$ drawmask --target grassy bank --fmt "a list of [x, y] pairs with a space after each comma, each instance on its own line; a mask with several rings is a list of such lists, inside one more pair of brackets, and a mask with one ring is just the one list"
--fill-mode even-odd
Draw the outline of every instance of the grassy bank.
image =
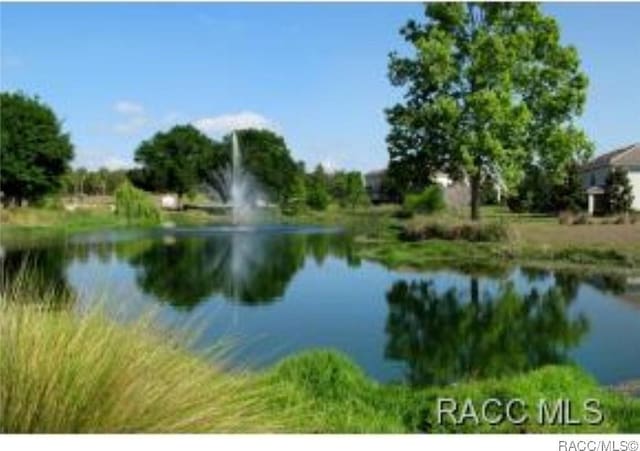
[[[71, 211], [56, 209], [27, 207], [6, 209], [0, 209], [0, 239], [5, 240], [19, 239], [25, 237], [57, 235], [88, 231], [123, 228], [133, 226], [123, 217], [117, 215], [107, 206], [88, 208], [81, 208]], [[168, 211], [162, 212], [160, 224], [182, 226], [194, 226], [230, 222], [228, 217], [219, 215], [215, 216], [199, 210], [185, 210], [187, 211], [172, 212]], [[140, 224], [135, 227], [155, 227], [157, 224]]]
[[[580, 370], [572, 367], [547, 367], [522, 375], [436, 387], [413, 389], [405, 386], [379, 384], [366, 377], [360, 369], [345, 357], [334, 352], [318, 350], [287, 358], [267, 371], [249, 373], [228, 368], [218, 359], [209, 357], [205, 361], [190, 354], [177, 339], [144, 320], [122, 324], [113, 322], [96, 310], [81, 315], [72, 309], [73, 302], [52, 307], [55, 294], [38, 291], [37, 300], [24, 279], [11, 287], [3, 286], [0, 301], [0, 432], [13, 432], [330, 432], [574, 432], [640, 431], [640, 401], [602, 388]], [[454, 425], [450, 418], [441, 425], [436, 421], [435, 407], [438, 397], [453, 398], [461, 402], [468, 398], [478, 407], [488, 398], [508, 399], [519, 398], [526, 403], [530, 421], [518, 426], [503, 422], [494, 426], [487, 423]], [[575, 406], [574, 416], [583, 417], [583, 402], [591, 398], [598, 399], [605, 419], [598, 425], [566, 426], [536, 423], [536, 408], [540, 399], [554, 399], [569, 398]]]
[[80, 209], [69, 211], [61, 209], [26, 207], [19, 208], [0, 208], [0, 223], [3, 234], [72, 232], [92, 229], [122, 227], [128, 225], [124, 219], [115, 215], [108, 207]]
[[363, 258], [378, 261], [391, 268], [406, 268], [425, 270], [446, 266], [463, 270], [484, 267], [502, 267], [514, 264], [523, 264], [529, 267], [537, 267], [549, 269], [579, 269], [590, 272], [607, 272], [634, 275], [640, 272], [640, 253], [626, 246], [581, 246], [569, 245], [562, 247], [554, 247], [523, 245], [511, 243], [482, 243], [459, 241], [432, 240], [421, 242], [402, 242], [396, 239], [376, 240], [361, 239], [358, 254]]
[[329, 217], [330, 223], [339, 224], [352, 231], [360, 245], [358, 251], [361, 257], [378, 261], [390, 267], [399, 268], [428, 269], [445, 265], [462, 267], [495, 266], [524, 263], [530, 266], [608, 271], [637, 274], [640, 270], [640, 223], [630, 224], [610, 224], [561, 225], [556, 218], [546, 216], [508, 213], [494, 207], [483, 210], [487, 233], [497, 228], [494, 224], [508, 229], [507, 238], [491, 241], [471, 241], [464, 239], [429, 239], [411, 242], [402, 238], [405, 229], [417, 221], [436, 222], [445, 227], [455, 228], [457, 224], [465, 225], [465, 220], [455, 215], [441, 215], [402, 219], [396, 217], [397, 209], [390, 207], [376, 207], [363, 210], [335, 212], [323, 217], [319, 215], [309, 215], [303, 222], [315, 221], [324, 225]]
[[[401, 239], [402, 229], [416, 219], [400, 219], [396, 217], [398, 206], [367, 207], [355, 209], [342, 209], [333, 205], [323, 212], [308, 211], [296, 216], [273, 215], [266, 221], [290, 224], [312, 224], [343, 227], [352, 233], [360, 244], [358, 251], [361, 257], [376, 260], [392, 267], [410, 267], [416, 269], [427, 269], [445, 264], [465, 267], [522, 263], [532, 266], [597, 269], [634, 274], [640, 272], [640, 224], [610, 224], [560, 225], [557, 219], [548, 216], [508, 213], [503, 209], [492, 207], [483, 209], [484, 223], [503, 223], [509, 230], [509, 239], [491, 242], [473, 242], [462, 239], [456, 240], [431, 239], [409, 243]], [[23, 208], [0, 211], [0, 239], [9, 241], [27, 236], [71, 233], [90, 230], [126, 227], [128, 223], [106, 208], [69, 211], [40, 208]], [[188, 210], [176, 212], [163, 212], [161, 223], [181, 226], [191, 226], [230, 223], [230, 217], [219, 214], [215, 215], [199, 210]], [[436, 220], [446, 225], [461, 221], [460, 217], [452, 215], [436, 216]], [[433, 220], [431, 216], [423, 220]]]
[[[308, 432], [360, 432], [433, 433], [486, 432], [490, 433], [553, 432], [640, 432], [640, 400], [627, 397], [600, 387], [579, 369], [565, 366], [547, 367], [514, 377], [461, 383], [445, 387], [413, 389], [398, 385], [385, 385], [376, 383], [367, 378], [359, 368], [342, 355], [328, 351], [315, 351], [286, 359], [274, 368], [267, 376], [279, 389], [285, 397], [281, 407], [284, 411], [293, 406], [306, 406], [307, 415], [298, 416], [292, 430]], [[515, 425], [505, 421], [493, 426], [482, 420], [479, 425], [470, 420], [456, 425], [448, 416], [439, 424], [436, 413], [437, 398], [454, 398], [460, 407], [469, 398], [478, 411], [485, 400], [492, 398], [503, 400], [521, 399], [526, 407], [520, 414], [527, 413], [529, 420], [521, 425]], [[557, 400], [570, 398], [576, 418], [584, 418], [583, 403], [591, 398], [599, 400], [604, 419], [600, 425], [565, 426], [557, 424], [538, 424], [538, 405], [541, 400]], [[499, 411], [492, 411], [493, 416]]]

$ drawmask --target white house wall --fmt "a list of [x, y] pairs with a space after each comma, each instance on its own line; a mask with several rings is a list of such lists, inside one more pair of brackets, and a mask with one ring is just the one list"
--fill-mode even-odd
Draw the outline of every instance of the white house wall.
[[[583, 184], [585, 189], [594, 186], [598, 186], [603, 187], [606, 182], [606, 178], [609, 171], [609, 167], [603, 167], [583, 173]], [[628, 177], [633, 190], [634, 198], [632, 206], [634, 210], [640, 211], [640, 169], [634, 169], [628, 172]]]
[[640, 170], [636, 170], [638, 171], [629, 172], [628, 175], [629, 180], [633, 188], [634, 199], [632, 208], [637, 211], [640, 211]]

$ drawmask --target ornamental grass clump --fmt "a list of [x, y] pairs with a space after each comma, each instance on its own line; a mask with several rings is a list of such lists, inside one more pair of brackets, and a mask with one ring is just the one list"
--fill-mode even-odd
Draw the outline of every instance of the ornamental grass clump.
[[[153, 327], [149, 319], [120, 324], [112, 321], [97, 309], [82, 313], [73, 308], [61, 306], [55, 302], [56, 291], [30, 290], [27, 277], [21, 277], [9, 283], [3, 283], [0, 295], [0, 433], [7, 433], [235, 432], [262, 432], [280, 430], [280, 422], [265, 404], [265, 385], [247, 373], [225, 371], [220, 364], [210, 364], [190, 354], [176, 341], [168, 338]], [[31, 297], [35, 292], [40, 296], [36, 303]]]

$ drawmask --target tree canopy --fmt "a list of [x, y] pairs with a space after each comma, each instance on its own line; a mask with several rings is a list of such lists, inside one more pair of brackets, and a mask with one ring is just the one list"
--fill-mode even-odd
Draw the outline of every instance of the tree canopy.
[[516, 186], [524, 174], [527, 165], [538, 165], [560, 180], [571, 161], [589, 157], [592, 147], [584, 132], [574, 125], [574, 120], [582, 111], [586, 98], [588, 79], [581, 71], [579, 58], [575, 47], [561, 45], [559, 27], [554, 19], [543, 14], [538, 5], [530, 3], [436, 3], [425, 6], [426, 24], [409, 21], [400, 32], [413, 48], [414, 55], [402, 56], [395, 52], [390, 55], [389, 76], [392, 85], [406, 88], [404, 100], [386, 111], [391, 130], [387, 138], [389, 148], [391, 173], [397, 175], [404, 190], [418, 190], [428, 184], [434, 171], [444, 171], [455, 179], [467, 178], [471, 188], [471, 215], [474, 220], [479, 217], [480, 186], [485, 177], [499, 178], [508, 188]]
[[132, 173], [132, 178], [136, 184], [157, 191], [174, 191], [180, 196], [193, 192], [202, 180], [202, 172], [204, 167], [210, 168], [222, 163], [227, 158], [223, 149], [212, 140], [191, 125], [179, 125], [166, 132], [158, 132], [150, 139], [142, 142], [135, 152], [135, 161], [143, 166], [139, 171]]
[[330, 202], [330, 196], [328, 191], [329, 181], [329, 177], [324, 170], [323, 166], [318, 164], [312, 173], [307, 176], [306, 201], [308, 206], [316, 210], [325, 210]]
[[73, 147], [68, 134], [63, 132], [61, 124], [52, 109], [37, 97], [30, 97], [22, 93], [0, 93], [0, 108], [2, 115], [0, 137], [0, 189], [2, 193], [2, 201], [6, 204], [15, 203], [19, 205], [25, 200], [33, 201], [59, 189], [62, 183], [62, 179], [73, 156]]

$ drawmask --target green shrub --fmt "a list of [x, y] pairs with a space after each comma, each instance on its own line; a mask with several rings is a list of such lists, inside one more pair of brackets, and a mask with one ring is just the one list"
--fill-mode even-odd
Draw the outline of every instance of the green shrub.
[[411, 212], [427, 214], [431, 214], [443, 210], [446, 206], [442, 189], [437, 185], [433, 185], [424, 189], [421, 193], [415, 194], [408, 194], [405, 198], [403, 206], [403, 209]]
[[320, 211], [324, 211], [328, 207], [330, 200], [329, 194], [324, 187], [316, 185], [311, 185], [307, 190], [306, 198], [306, 202], [309, 207], [315, 210]]
[[137, 223], [138, 224], [156, 224], [160, 222], [160, 210], [154, 201], [143, 191], [136, 188], [127, 181], [120, 185], [115, 193], [116, 215], [124, 217], [129, 224]]
[[438, 221], [426, 221], [416, 220], [406, 224], [401, 233], [401, 239], [408, 241], [417, 241], [433, 239], [452, 240], [464, 240], [474, 242], [498, 242], [507, 240], [510, 234], [507, 226], [501, 222], [481, 223], [455, 223], [451, 224]]
[[401, 208], [395, 212], [394, 212], [393, 216], [398, 219], [409, 219], [414, 217], [414, 212], [410, 210], [408, 210], [403, 207], [404, 208]]

